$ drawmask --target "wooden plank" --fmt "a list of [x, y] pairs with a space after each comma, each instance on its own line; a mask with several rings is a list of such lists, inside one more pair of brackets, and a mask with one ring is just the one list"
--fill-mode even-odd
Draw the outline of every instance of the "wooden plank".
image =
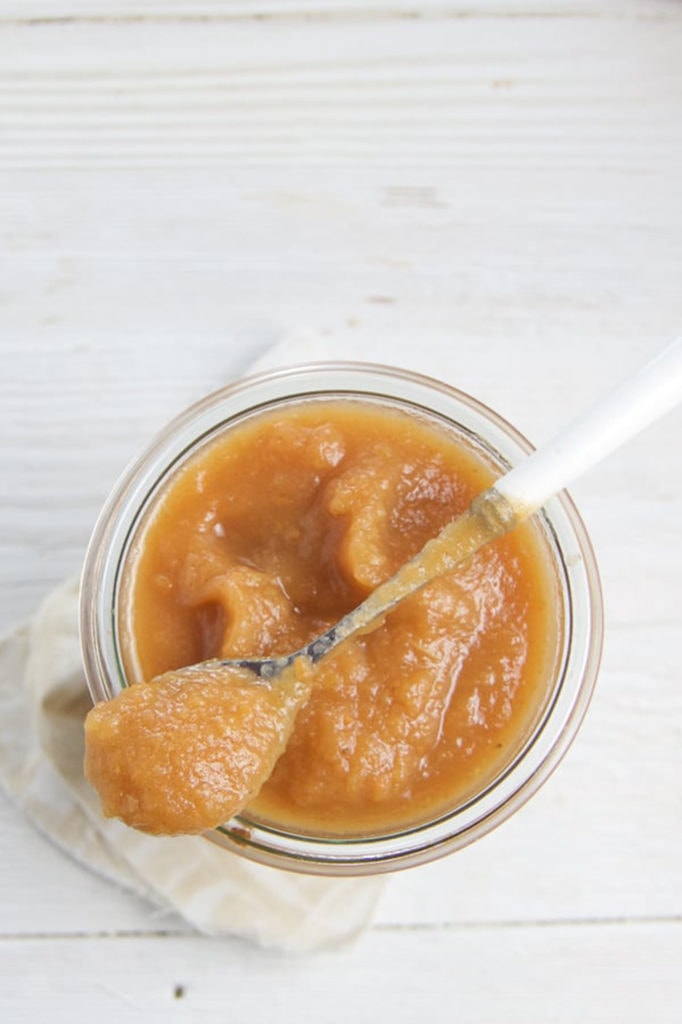
[[[7, 27], [2, 34], [5, 52], [0, 73], [0, 167], [83, 168], [277, 164], [302, 165], [473, 167], [492, 166], [578, 170], [628, 167], [640, 174], [678, 164], [681, 158], [679, 49], [682, 36], [682, 17], [661, 33], [655, 24], [561, 22], [490, 24], [473, 19], [441, 24], [400, 22], [387, 34], [379, 24], [355, 24], [349, 38], [329, 24], [284, 25], [265, 33], [256, 25], [233, 26], [224, 37], [208, 24], [153, 26]], [[582, 75], [572, 74], [578, 60]]]
[[223, 1018], [253, 1021], [320, 1019], [329, 1024], [344, 1024], [352, 1018], [410, 1024], [416, 1019], [455, 1020], [468, 1024], [505, 1020], [509, 1024], [612, 1024], [640, 1024], [645, 1020], [677, 1024], [680, 1010], [679, 963], [682, 952], [681, 924], [654, 926], [621, 924], [609, 926], [474, 928], [372, 931], [351, 948], [317, 955], [313, 959], [275, 956], [230, 942], [194, 941], [182, 937], [0, 941], [0, 1006], [12, 1024], [31, 1024], [40, 1013], [56, 1024], [90, 1021], [94, 1007], [99, 1021], [137, 1022]]
[[413, 20], [434, 17], [472, 18], [489, 17], [513, 18], [592, 17], [655, 19], [672, 19], [680, 16], [674, 0], [540, 0], [536, 0], [520, 5], [517, 0], [390, 0], [232, 0], [139, 0], [135, 3], [125, 0], [61, 0], [57, 3], [46, 0], [4, 0], [0, 14], [0, 21], [51, 22], [83, 21], [202, 20], [267, 20], [298, 19], [333, 20], [366, 18], [407, 19]]

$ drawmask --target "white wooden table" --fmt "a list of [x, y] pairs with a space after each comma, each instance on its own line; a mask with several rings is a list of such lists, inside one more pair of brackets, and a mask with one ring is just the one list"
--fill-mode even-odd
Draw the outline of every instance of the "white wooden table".
[[[378, 337], [410, 341], [410, 363], [442, 347], [444, 377], [495, 406], [538, 442], [682, 328], [682, 4], [673, 0], [423, 2], [339, 0], [0, 0], [0, 627], [26, 616], [61, 577], [77, 572], [96, 512], [119, 470], [154, 430], [188, 402], [238, 374], [264, 349], [301, 324], [327, 339], [331, 353], [371, 358]], [[607, 637], [600, 683], [583, 731], [558, 772], [524, 810], [487, 839], [447, 860], [390, 878], [372, 928], [351, 948], [300, 958], [277, 956], [239, 942], [202, 939], [76, 865], [39, 835], [0, 793], [0, 1019], [5, 1022], [250, 1020], [537, 1022], [676, 1022], [682, 1019], [682, 804], [681, 795], [682, 419], [678, 411], [573, 489], [598, 551], [607, 607]]]

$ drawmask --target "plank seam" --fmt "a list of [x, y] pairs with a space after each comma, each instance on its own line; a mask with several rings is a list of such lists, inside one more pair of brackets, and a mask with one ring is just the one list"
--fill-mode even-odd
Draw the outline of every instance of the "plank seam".
[[[370, 926], [367, 931], [380, 933], [431, 932], [437, 933], [465, 931], [550, 929], [567, 928], [601, 928], [675, 926], [682, 926], [682, 914], [657, 916], [618, 916], [607, 918], [590, 917], [580, 918], [530, 919], [513, 919], [498, 921], [481, 921], [469, 920], [458, 922], [447, 922], [377, 923]], [[170, 930], [156, 929], [135, 929], [82, 931], [26, 932], [11, 932], [0, 934], [0, 944], [19, 941], [73, 941], [107, 940], [124, 941], [131, 939], [183, 940], [189, 937], [196, 937], [198, 933], [191, 928]]]
[[348, 22], [436, 21], [441, 20], [515, 21], [528, 20], [538, 21], [583, 20], [589, 21], [682, 22], [682, 10], [673, 7], [669, 11], [640, 9], [599, 11], [573, 10], [569, 7], [557, 10], [527, 9], [513, 11], [504, 9], [483, 11], [441, 8], [425, 9], [365, 10], [349, 7], [327, 11], [307, 9], [259, 12], [187, 13], [177, 12], [106, 14], [89, 13], [70, 15], [40, 15], [21, 17], [0, 15], [0, 26], [21, 27], [96, 25], [186, 24], [225, 24], [294, 23], [305, 22], [318, 24]]

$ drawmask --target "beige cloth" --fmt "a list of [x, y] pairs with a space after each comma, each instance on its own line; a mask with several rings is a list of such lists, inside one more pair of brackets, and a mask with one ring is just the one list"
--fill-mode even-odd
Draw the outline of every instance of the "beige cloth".
[[[97, 797], [83, 778], [82, 720], [90, 705], [82, 673], [77, 631], [77, 584], [70, 581], [51, 593], [33, 620], [0, 640], [0, 782], [33, 823], [81, 863], [165, 909], [175, 912], [200, 931], [214, 935], [237, 934], [267, 946], [303, 951], [348, 941], [370, 921], [382, 885], [381, 879], [326, 879], [297, 875], [253, 864], [199, 837], [153, 838], [133, 831], [117, 821], [102, 819]], [[474, 363], [484, 378], [487, 358], [480, 346], [460, 340], [454, 355], [451, 339], [420, 340], [372, 335], [371, 342], [358, 331], [346, 336], [342, 347], [312, 332], [298, 331], [267, 351], [250, 370], [254, 371], [315, 360], [372, 358], [376, 362], [395, 363], [443, 378], [452, 377], [454, 369]]]
[[174, 911], [199, 931], [214, 935], [239, 935], [265, 945], [298, 952], [341, 943], [357, 935], [369, 921], [381, 887], [379, 879], [329, 879], [299, 875], [251, 863], [201, 837], [158, 838], [144, 835], [100, 815], [98, 798], [83, 776], [83, 719], [90, 705], [81, 666], [77, 622], [77, 582], [67, 582], [49, 595], [33, 619], [0, 640], [0, 783], [35, 825], [82, 864], [147, 899], [156, 907]]
[[[175, 912], [201, 932], [214, 935], [238, 935], [267, 946], [295, 952], [341, 944], [357, 935], [369, 922], [382, 885], [380, 878], [330, 879], [294, 874], [254, 864], [200, 837], [159, 838], [146, 836], [101, 815], [97, 796], [83, 777], [83, 719], [90, 705], [82, 670], [78, 638], [77, 583], [71, 580], [50, 594], [33, 619], [0, 640], [0, 783], [24, 813], [42, 831], [78, 861], [116, 883], [148, 899], [155, 907]], [[327, 346], [314, 336], [298, 333], [267, 352], [251, 370], [315, 359], [333, 358]]]

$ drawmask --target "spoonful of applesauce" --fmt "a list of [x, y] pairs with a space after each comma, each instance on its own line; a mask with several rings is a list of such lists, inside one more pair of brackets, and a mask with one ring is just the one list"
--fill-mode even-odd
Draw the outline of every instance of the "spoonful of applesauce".
[[226, 822], [255, 797], [286, 747], [297, 713], [311, 694], [316, 664], [345, 639], [371, 629], [397, 604], [435, 578], [452, 571], [484, 545], [513, 529], [557, 492], [620, 445], [682, 401], [682, 337], [551, 440], [474, 499], [467, 511], [449, 524], [391, 578], [323, 635], [289, 656], [253, 660], [209, 661], [161, 675], [151, 681], [126, 688], [112, 700], [96, 704], [85, 721], [85, 773], [101, 797], [103, 812], [141, 830], [158, 834], [184, 834], [201, 832]]

